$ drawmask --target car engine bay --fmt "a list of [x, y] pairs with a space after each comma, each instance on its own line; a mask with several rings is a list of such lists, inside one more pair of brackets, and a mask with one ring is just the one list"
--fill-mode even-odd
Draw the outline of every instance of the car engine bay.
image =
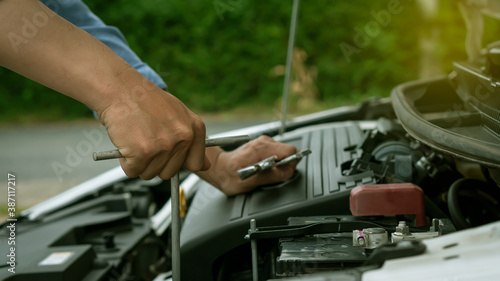
[[[388, 280], [384, 279], [365, 279], [367, 275], [381, 271], [389, 262], [424, 257], [430, 253], [429, 242], [461, 234], [474, 243], [487, 243], [486, 239], [474, 240], [462, 230], [479, 231], [480, 226], [500, 220], [500, 190], [498, 186], [498, 163], [484, 158], [480, 162], [490, 161], [492, 165], [485, 165], [435, 149], [416, 139], [404, 128], [408, 124], [397, 119], [392, 103], [387, 100], [371, 100], [357, 106], [337, 109], [295, 120], [284, 135], [274, 137], [280, 141], [290, 143], [300, 149], [311, 148], [311, 154], [298, 163], [297, 172], [289, 181], [271, 186], [264, 186], [250, 193], [227, 197], [209, 184], [192, 175], [185, 175], [181, 187], [184, 191], [181, 242], [182, 280], [253, 280], [255, 273], [259, 280], [292, 279], [309, 280]], [[18, 244], [34, 246], [20, 249], [17, 254], [22, 263], [18, 265], [19, 273], [4, 280], [154, 280], [170, 280], [171, 251], [169, 227], [169, 182], [158, 179], [147, 181], [110, 175], [118, 171], [110, 171], [89, 191], [75, 195], [62, 206], [46, 203], [46, 210], [30, 210], [18, 220]], [[268, 124], [252, 129], [254, 136], [263, 134], [277, 135], [277, 125]], [[467, 262], [458, 254], [445, 256], [440, 262], [457, 262], [466, 269]], [[462, 243], [445, 241], [445, 247], [462, 252]], [[487, 225], [495, 235], [485, 235], [490, 238], [498, 237], [500, 225]], [[429, 90], [435, 89], [436, 80], [419, 84]], [[436, 114], [431, 114], [435, 124], [444, 124], [437, 121]], [[490, 276], [498, 276], [499, 272], [493, 268]], [[496, 255], [487, 259], [491, 262], [500, 258]], [[451, 272], [441, 271], [441, 276], [450, 276]], [[445, 77], [437, 83], [451, 83]], [[499, 151], [489, 148], [491, 156]], [[484, 246], [491, 247], [498, 239]], [[471, 122], [468, 126], [483, 126]], [[426, 262], [420, 269], [430, 267]]]
[[[312, 153], [298, 163], [295, 175], [290, 180], [274, 185], [262, 186], [251, 192], [229, 197], [195, 175], [181, 170], [181, 215], [180, 260], [182, 280], [232, 281], [261, 280], [359, 281], [394, 280], [500, 280], [500, 274], [500, 137], [500, 43], [493, 43], [482, 50], [474, 60], [454, 63], [454, 71], [446, 76], [404, 83], [394, 88], [390, 98], [368, 100], [358, 105], [342, 107], [295, 118], [287, 123], [286, 132], [281, 135], [279, 121], [229, 132], [220, 135], [248, 134], [252, 139], [264, 134], [295, 146], [300, 150], [310, 149]], [[9, 266], [9, 256], [0, 256], [0, 279], [12, 281], [51, 280], [146, 280], [163, 281], [172, 280], [172, 255], [170, 182], [156, 178], [148, 181], [128, 178], [118, 167], [21, 213], [16, 223], [17, 262], [15, 275], [2, 270]], [[8, 252], [9, 226], [5, 221], [0, 231], [1, 253]], [[228, 151], [236, 147], [223, 147]]]

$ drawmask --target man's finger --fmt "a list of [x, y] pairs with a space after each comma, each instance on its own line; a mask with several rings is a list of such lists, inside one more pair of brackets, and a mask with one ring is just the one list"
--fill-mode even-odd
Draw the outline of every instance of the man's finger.
[[205, 141], [206, 131], [205, 124], [199, 119], [193, 124], [193, 131], [194, 133], [192, 141], [186, 155], [184, 166], [187, 170], [194, 172], [206, 168], [205, 155]]

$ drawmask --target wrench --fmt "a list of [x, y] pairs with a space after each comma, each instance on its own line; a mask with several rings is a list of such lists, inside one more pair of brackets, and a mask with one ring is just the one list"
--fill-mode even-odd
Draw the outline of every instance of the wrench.
[[273, 167], [278, 167], [283, 166], [292, 162], [297, 161], [311, 153], [311, 149], [304, 149], [304, 150], [283, 159], [281, 161], [277, 161], [277, 157], [278, 156], [274, 155], [258, 162], [253, 165], [243, 168], [237, 171], [240, 178], [242, 180], [246, 179], [256, 174], [270, 169]]
[[[240, 136], [233, 136], [217, 138], [207, 139], [205, 141], [205, 147], [220, 146], [234, 145], [238, 145], [249, 141], [251, 136], [245, 135]], [[123, 158], [123, 156], [118, 149], [106, 151], [98, 152], [94, 152], [93, 157], [94, 161], [106, 160], [110, 159]]]

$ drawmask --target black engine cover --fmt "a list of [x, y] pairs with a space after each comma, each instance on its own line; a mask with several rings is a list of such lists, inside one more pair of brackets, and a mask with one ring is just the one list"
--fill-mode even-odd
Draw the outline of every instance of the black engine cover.
[[253, 192], [229, 198], [207, 183], [201, 182], [197, 193], [192, 202], [181, 233], [182, 273], [183, 280], [213, 280], [212, 266], [218, 258], [236, 247], [249, 242], [243, 238], [248, 231], [250, 218], [256, 219], [258, 226], [287, 225], [287, 217], [338, 214], [349, 214], [349, 198], [350, 190], [358, 185], [374, 183], [374, 178], [370, 172], [349, 176], [342, 176], [342, 164], [360, 156], [355, 150], [346, 151], [345, 148], [359, 143], [363, 137], [363, 132], [358, 122], [342, 122], [303, 128], [286, 134], [280, 141], [295, 145], [300, 150], [310, 148], [312, 153], [298, 163], [296, 176], [291, 180], [278, 186], [264, 187]]

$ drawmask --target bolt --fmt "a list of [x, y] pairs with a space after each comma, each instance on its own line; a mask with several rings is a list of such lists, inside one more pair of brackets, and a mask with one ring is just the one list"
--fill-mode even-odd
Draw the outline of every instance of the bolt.
[[407, 226], [405, 221], [399, 221], [399, 223], [397, 227], [396, 228], [396, 234], [401, 235], [410, 235], [409, 226]]

